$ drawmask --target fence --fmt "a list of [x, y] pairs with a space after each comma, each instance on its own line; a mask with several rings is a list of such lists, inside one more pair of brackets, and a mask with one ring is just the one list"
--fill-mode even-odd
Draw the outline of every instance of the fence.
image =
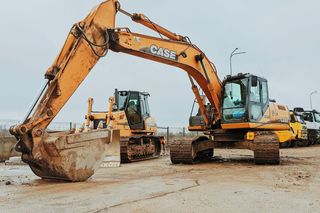
[[[158, 129], [158, 135], [165, 136], [168, 145], [173, 138], [185, 137], [193, 137], [197, 136], [202, 133], [196, 132], [191, 132], [185, 127], [167, 127], [159, 126]], [[77, 128], [78, 128], [82, 126], [82, 124], [81, 123], [71, 122], [52, 122], [48, 128], [50, 130], [57, 131], [61, 131], [68, 130], [74, 127], [75, 124]], [[0, 120], [0, 136], [6, 136], [10, 135], [8, 131], [10, 127], [14, 125], [19, 123], [19, 121], [15, 120]]]
[[160, 127], [162, 126], [158, 127], [158, 135], [165, 136], [168, 145], [174, 138], [187, 137], [195, 137], [200, 135], [202, 133], [195, 131], [197, 132], [191, 132], [185, 127]]

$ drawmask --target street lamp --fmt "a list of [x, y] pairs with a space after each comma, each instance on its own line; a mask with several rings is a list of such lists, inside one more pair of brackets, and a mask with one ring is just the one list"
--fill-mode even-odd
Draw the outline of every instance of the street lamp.
[[310, 95], [310, 103], [311, 111], [313, 109], [312, 102], [312, 95], [316, 94], [319, 92], [315, 90], [316, 91], [311, 92]]
[[245, 54], [247, 52], [235, 52], [240, 49], [239, 48], [235, 48], [230, 55], [230, 74], [232, 77], [232, 57], [235, 55]]

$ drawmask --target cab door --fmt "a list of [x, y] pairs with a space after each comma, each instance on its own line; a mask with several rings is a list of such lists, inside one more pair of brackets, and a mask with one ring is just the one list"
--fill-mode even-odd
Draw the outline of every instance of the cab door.
[[141, 105], [140, 96], [139, 92], [129, 92], [129, 97], [128, 95], [126, 110], [125, 110], [129, 125], [132, 130], [143, 130], [144, 128], [144, 124], [142, 114], [142, 109]]
[[268, 86], [267, 82], [265, 79], [259, 78], [255, 76], [251, 76], [251, 85], [249, 91], [249, 117], [251, 122], [258, 122], [260, 121], [267, 110], [269, 105], [269, 101]]

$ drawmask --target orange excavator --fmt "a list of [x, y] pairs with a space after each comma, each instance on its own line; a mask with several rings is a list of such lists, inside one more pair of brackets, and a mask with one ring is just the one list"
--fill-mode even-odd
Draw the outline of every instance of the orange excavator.
[[[203, 155], [212, 155], [214, 146], [225, 146], [250, 149], [254, 151], [254, 158], [256, 163], [264, 163], [278, 164], [280, 160], [278, 138], [272, 131], [289, 129], [289, 112], [287, 107], [269, 102], [267, 80], [248, 74], [241, 74], [234, 76], [227, 76], [222, 83], [219, 79], [215, 67], [205, 54], [185, 36], [178, 35], [158, 25], [142, 14], [130, 14], [122, 9], [118, 0], [108, 0], [95, 7], [85, 19], [73, 25], [62, 49], [52, 65], [45, 73], [46, 82], [42, 92], [21, 124], [11, 127], [10, 131], [18, 140], [16, 148], [22, 155], [22, 160], [28, 164], [35, 174], [43, 178], [61, 179], [71, 181], [83, 181], [90, 177], [99, 166], [104, 157], [106, 145], [119, 139], [119, 134], [113, 129], [99, 129], [90, 131], [46, 132], [47, 127], [86, 77], [100, 58], [106, 55], [109, 50], [120, 52], [177, 67], [185, 71], [191, 83], [193, 91], [200, 107], [201, 119], [194, 119], [201, 122], [191, 122], [190, 130], [202, 131], [207, 135], [191, 140], [179, 140], [171, 144], [171, 162], [176, 163], [191, 163]], [[160, 38], [131, 32], [128, 28], [116, 28], [115, 21], [118, 12], [130, 17], [134, 21], [162, 35]], [[202, 100], [198, 87], [202, 89], [208, 101], [205, 106]]]

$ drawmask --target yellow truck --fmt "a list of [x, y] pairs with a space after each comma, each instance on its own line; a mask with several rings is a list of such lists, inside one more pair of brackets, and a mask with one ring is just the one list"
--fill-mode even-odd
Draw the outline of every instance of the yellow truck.
[[303, 119], [292, 111], [290, 111], [290, 128], [292, 128], [288, 131], [277, 131], [276, 133], [278, 136], [280, 140], [280, 147], [283, 148], [293, 147], [298, 146], [307, 146], [308, 144], [308, 139], [307, 128], [305, 123]]
[[306, 146], [308, 143], [308, 133], [306, 124], [302, 118], [301, 116], [297, 115], [292, 111], [291, 110], [290, 115], [291, 118], [290, 125], [293, 131], [296, 136], [296, 137], [292, 144], [291, 142], [289, 146], [292, 147], [296, 145], [301, 146]]

